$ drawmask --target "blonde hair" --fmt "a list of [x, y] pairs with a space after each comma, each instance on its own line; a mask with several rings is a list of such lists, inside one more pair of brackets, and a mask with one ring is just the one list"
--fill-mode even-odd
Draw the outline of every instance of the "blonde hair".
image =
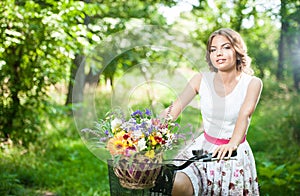
[[238, 71], [242, 71], [250, 75], [253, 75], [253, 71], [250, 66], [251, 66], [251, 59], [248, 55], [247, 53], [247, 49], [246, 45], [244, 41], [239, 33], [229, 28], [222, 28], [218, 30], [213, 32], [210, 36], [207, 43], [206, 56], [206, 60], [208, 64], [211, 71], [217, 72], [218, 70], [213, 65], [210, 58], [210, 49], [212, 42], [213, 38], [217, 35], [220, 35], [226, 37], [229, 41], [233, 47], [236, 53], [236, 68]]

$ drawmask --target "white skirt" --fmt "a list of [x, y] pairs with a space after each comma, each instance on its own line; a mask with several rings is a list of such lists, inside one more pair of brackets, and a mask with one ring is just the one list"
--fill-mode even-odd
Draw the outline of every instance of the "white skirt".
[[[237, 155], [234, 160], [226, 160], [207, 162], [196, 162], [184, 169], [177, 172], [184, 172], [190, 179], [193, 185], [194, 191], [194, 196], [201, 195], [232, 195], [236, 196], [241, 195], [259, 195], [259, 189], [256, 170], [255, 162], [253, 154], [251, 149], [247, 141], [240, 144], [237, 150]], [[213, 152], [216, 149], [217, 145], [212, 144], [205, 140], [203, 133], [188, 147], [184, 151], [179, 154], [177, 158], [182, 158], [187, 159], [193, 156], [192, 150], [196, 150], [203, 149], [205, 153]]]

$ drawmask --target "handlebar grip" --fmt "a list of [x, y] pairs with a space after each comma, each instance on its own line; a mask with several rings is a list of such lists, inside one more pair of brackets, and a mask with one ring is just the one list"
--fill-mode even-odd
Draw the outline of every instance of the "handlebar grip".
[[[237, 156], [237, 151], [235, 150], [233, 151], [232, 152], [231, 157], [233, 157]], [[228, 157], [229, 152], [227, 150], [227, 154], [226, 152], [225, 157]], [[213, 156], [215, 157], [211, 157], [213, 158], [217, 158], [217, 155]]]
[[[203, 155], [203, 150], [202, 149], [200, 150], [192, 150], [193, 155], [198, 157], [202, 157], [200, 156]], [[231, 157], [233, 157], [237, 156], [237, 151], [235, 150], [236, 151], [232, 151]], [[228, 151], [225, 155], [225, 157], [227, 157], [229, 152]], [[211, 158], [215, 158], [218, 156], [216, 155], [213, 157]], [[208, 153], [211, 155], [212, 155], [212, 153]]]

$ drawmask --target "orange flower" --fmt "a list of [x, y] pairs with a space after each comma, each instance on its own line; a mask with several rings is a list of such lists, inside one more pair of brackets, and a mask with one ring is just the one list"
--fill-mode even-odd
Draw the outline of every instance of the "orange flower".
[[117, 139], [119, 138], [111, 138], [108, 142], [107, 147], [111, 154], [113, 155], [124, 154], [124, 153], [126, 149], [126, 145], [122, 142], [124, 141]]

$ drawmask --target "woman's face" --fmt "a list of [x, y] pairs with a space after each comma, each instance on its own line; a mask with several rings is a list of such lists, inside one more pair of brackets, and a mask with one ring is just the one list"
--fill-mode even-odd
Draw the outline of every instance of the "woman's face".
[[210, 48], [209, 47], [210, 53], [210, 59], [214, 67], [215, 67], [220, 71], [230, 71], [234, 69], [236, 69], [236, 53], [233, 47], [228, 39], [224, 36], [220, 35], [216, 35], [213, 39]]

